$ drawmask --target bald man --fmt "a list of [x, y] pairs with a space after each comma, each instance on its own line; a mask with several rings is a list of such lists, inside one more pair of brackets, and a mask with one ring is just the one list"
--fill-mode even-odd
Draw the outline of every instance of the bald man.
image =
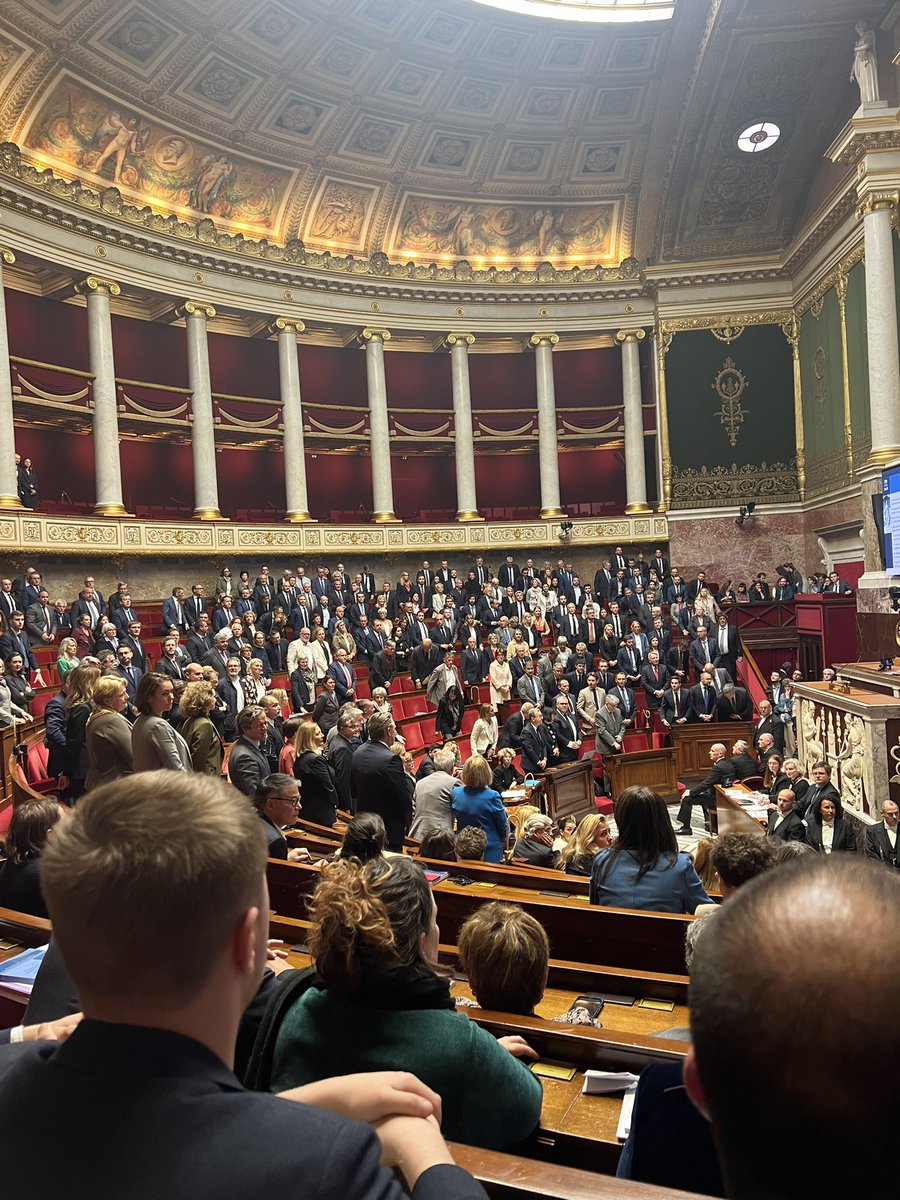
[[[685, 1082], [692, 1100], [711, 1120], [728, 1196], [733, 1200], [804, 1200], [808, 1197], [866, 1196], [866, 1200], [886, 1200], [897, 1195], [895, 1095], [900, 1046], [895, 1000], [900, 991], [900, 878], [858, 855], [808, 856], [746, 883], [708, 924], [692, 962], [690, 1020], [693, 1043], [685, 1065]], [[758, 1126], [761, 1112], [768, 1130], [790, 1130], [791, 1152], [771, 1154]]]
[[692, 806], [699, 805], [703, 806], [706, 829], [714, 832], [713, 814], [716, 806], [716, 786], [726, 786], [734, 781], [737, 772], [733, 763], [728, 757], [725, 745], [721, 743], [715, 743], [710, 748], [709, 755], [711, 766], [709, 773], [694, 789], [685, 789], [678, 815], [679, 826], [676, 831], [680, 835], [690, 835], [692, 831], [690, 824]]

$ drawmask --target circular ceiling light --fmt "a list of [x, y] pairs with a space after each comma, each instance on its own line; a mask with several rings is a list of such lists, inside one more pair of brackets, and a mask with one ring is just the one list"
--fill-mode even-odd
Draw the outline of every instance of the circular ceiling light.
[[475, 0], [475, 2], [506, 11], [536, 16], [574, 21], [609, 22], [625, 23], [669, 19], [673, 16], [676, 0]]
[[770, 122], [759, 122], [745, 129], [737, 138], [737, 146], [746, 153], [757, 153], [768, 149], [778, 141], [782, 133], [778, 126]]

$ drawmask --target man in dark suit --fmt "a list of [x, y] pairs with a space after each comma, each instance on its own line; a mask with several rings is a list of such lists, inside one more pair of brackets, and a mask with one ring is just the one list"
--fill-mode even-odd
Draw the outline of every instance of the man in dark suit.
[[274, 628], [268, 635], [266, 646], [266, 656], [270, 672], [274, 674], [283, 674], [287, 667], [287, 644], [280, 630]]
[[712, 669], [701, 673], [699, 682], [691, 690], [691, 700], [697, 720], [703, 723], [711, 723], [717, 719], [717, 711], [718, 697], [712, 681]]
[[529, 718], [534, 706], [532, 702], [524, 701], [518, 710], [512, 712], [500, 730], [497, 749], [509, 748], [514, 749], [517, 753], [521, 750], [522, 742], [522, 731]]
[[[197, 624], [188, 636], [185, 648], [187, 654], [192, 661], [201, 662], [204, 656], [211, 649], [213, 644], [208, 619], [204, 617]], [[223, 631], [226, 632], [226, 642], [228, 637], [227, 627], [223, 627]]]
[[898, 817], [900, 809], [894, 800], [886, 799], [881, 804], [881, 820], [866, 829], [866, 856], [880, 862], [896, 870], [900, 870], [900, 850], [898, 850]]
[[30, 645], [35, 646], [44, 646], [52, 643], [57, 629], [57, 623], [55, 609], [51, 606], [48, 592], [42, 588], [38, 594], [37, 601], [29, 606], [25, 614], [25, 625]]
[[485, 682], [488, 678], [489, 662], [485, 653], [478, 645], [475, 637], [470, 637], [463, 649], [461, 655], [461, 673], [464, 686], [476, 686]]
[[709, 753], [711, 768], [706, 777], [692, 789], [688, 789], [683, 793], [678, 815], [679, 826], [675, 831], [680, 835], [690, 835], [692, 831], [690, 824], [692, 806], [700, 804], [705, 811], [705, 825], [711, 829], [712, 817], [716, 804], [716, 786], [727, 786], [735, 779], [735, 771], [733, 763], [726, 757], [727, 753], [725, 745], [717, 742], [711, 746]]
[[[47, 859], [47, 889], [55, 936], [87, 1018], [65, 1042], [10, 1046], [0, 1064], [0, 1122], [5, 1184], [16, 1195], [88, 1197], [96, 1193], [96, 1162], [102, 1156], [108, 1193], [121, 1198], [174, 1193], [189, 1169], [196, 1200], [225, 1195], [246, 1200], [262, 1187], [280, 1193], [298, 1172], [314, 1182], [318, 1200], [400, 1200], [402, 1190], [383, 1166], [401, 1165], [410, 1192], [437, 1200], [483, 1200], [484, 1192], [451, 1162], [436, 1125], [408, 1116], [384, 1122], [379, 1135], [322, 1109], [339, 1106], [365, 1120], [401, 1112], [433, 1113], [438, 1100], [427, 1088], [416, 1087], [419, 1107], [388, 1102], [387, 1111], [355, 1098], [389, 1086], [383, 1074], [376, 1089], [360, 1076], [301, 1088], [294, 1104], [261, 1091], [246, 1091], [233, 1071], [240, 1019], [258, 994], [267, 958], [266, 845], [259, 818], [243, 796], [208, 776], [170, 772], [130, 776], [124, 787], [98, 789], [84, 803]], [[67, 1129], [50, 1154], [41, 1151], [41, 1113], [66, 1111]], [[95, 911], [78, 883], [90, 874], [92, 898], [101, 895]], [[197, 855], [184, 856], [184, 845], [198, 848]], [[109, 1146], [109, 1129], [116, 1128], [115, 1147]], [[427, 1172], [425, 1191], [414, 1185]]]
[[336, 806], [345, 811], [353, 813], [355, 809], [351, 779], [353, 754], [360, 743], [359, 737], [363, 723], [362, 711], [349, 703], [341, 707], [333, 736], [328, 739], [326, 756], [332, 768], [337, 796]]
[[669, 687], [664, 692], [660, 702], [660, 719], [666, 727], [680, 726], [692, 722], [695, 716], [691, 697], [691, 690], [683, 687], [679, 676], [673, 674], [669, 681]]
[[29, 640], [24, 628], [25, 620], [24, 614], [17, 610], [11, 616], [7, 630], [0, 637], [0, 658], [7, 661], [11, 655], [18, 653], [22, 655], [23, 663], [33, 671], [37, 671], [37, 662], [30, 645]]
[[394, 641], [388, 641], [383, 648], [373, 656], [370, 674], [370, 684], [372, 688], [379, 687], [388, 688], [398, 671], [398, 665], [395, 652], [395, 645]]
[[208, 651], [201, 657], [200, 662], [202, 666], [212, 666], [221, 680], [225, 678], [227, 673], [226, 669], [229, 656], [227, 649], [229, 638], [229, 632], [223, 629], [216, 634], [213, 640], [213, 648]]
[[841, 808], [840, 793], [831, 781], [832, 772], [829, 764], [820, 762], [813, 765], [811, 782], [803, 798], [802, 803], [797, 805], [797, 810], [802, 817], [806, 817], [818, 801], [831, 800], [840, 812]]
[[617, 659], [617, 669], [626, 675], [628, 686], [632, 687], [641, 682], [641, 674], [642, 658], [640, 652], [635, 645], [633, 635], [629, 633], [625, 635], [624, 644], [618, 652]]
[[141, 636], [141, 623], [134, 619], [128, 626], [126, 631], [120, 637], [120, 645], [128, 645], [131, 649], [135, 663], [145, 674], [148, 669], [148, 665], [146, 653]]
[[731, 760], [735, 770], [737, 780], [742, 780], [759, 774], [759, 764], [757, 758], [750, 753], [749, 743], [743, 739], [739, 739], [732, 745]]
[[431, 674], [442, 661], [442, 655], [440, 650], [434, 646], [430, 638], [426, 638], [411, 652], [409, 668], [413, 684], [416, 689], [421, 689], [425, 686]]
[[355, 674], [347, 659], [346, 649], [340, 648], [335, 653], [334, 658], [327, 668], [327, 675], [334, 677], [336, 697], [340, 705], [351, 702], [355, 699], [355, 689], [356, 683]]
[[12, 589], [12, 580], [5, 578], [0, 581], [0, 616], [8, 623], [9, 619], [14, 612], [19, 611], [19, 607], [17, 598]]
[[726, 683], [722, 688], [721, 694], [718, 698], [716, 707], [718, 719], [722, 721], [728, 720], [741, 721], [752, 721], [752, 701], [746, 689], [737, 687], [731, 683]]
[[543, 713], [541, 707], [536, 705], [532, 709], [527, 722], [523, 726], [521, 738], [521, 768], [525, 774], [537, 774], [559, 763], [559, 753], [552, 730], [543, 722]]
[[795, 804], [795, 793], [788, 787], [778, 792], [775, 805], [769, 805], [769, 813], [767, 827], [767, 836], [785, 841], [805, 842], [805, 826], [802, 820], [794, 810]]
[[732, 679], [737, 679], [737, 663], [742, 656], [742, 649], [739, 632], [736, 626], [729, 624], [726, 614], [720, 612], [715, 626], [710, 632], [709, 636], [715, 640], [715, 652], [714, 661], [716, 666], [725, 668]]
[[648, 656], [648, 661], [641, 666], [640, 679], [645, 695], [648, 708], [652, 710], [659, 708], [670, 679], [668, 669], [659, 663], [659, 651], [651, 650]]
[[697, 638], [691, 642], [689, 650], [689, 659], [695, 670], [698, 679], [705, 666], [714, 666], [717, 652], [716, 643], [711, 639], [705, 626], [697, 626]]
[[758, 716], [754, 727], [753, 736], [754, 747], [759, 755], [761, 753], [760, 739], [765, 735], [769, 735], [774, 745], [774, 724], [771, 703], [767, 700], [760, 700], [758, 707]]
[[162, 653], [154, 665], [154, 671], [165, 674], [174, 679], [183, 679], [186, 666], [190, 660], [178, 643], [178, 639], [173, 635], [164, 639], [162, 645]]
[[238, 716], [246, 706], [247, 700], [241, 674], [241, 660], [237, 657], [233, 656], [228, 658], [225, 677], [220, 680], [215, 689], [217, 697], [225, 704], [223, 735], [226, 742], [234, 741], [238, 735], [237, 722]]
[[130, 715], [137, 716], [137, 711], [135, 704], [136, 690], [143, 673], [138, 667], [133, 664], [133, 658], [131, 648], [125, 644], [119, 646], [118, 655], [118, 665], [115, 672], [124, 679], [128, 702]]
[[120, 636], [126, 633], [129, 624], [137, 619], [137, 615], [132, 606], [132, 602], [130, 594], [125, 593], [122, 598], [122, 604], [114, 610], [111, 619], [119, 631]]
[[559, 754], [554, 761], [558, 765], [576, 761], [580, 753], [582, 738], [577, 719], [573, 711], [573, 707], [568, 696], [561, 694], [555, 700], [555, 712], [551, 727], [551, 732]]
[[271, 772], [269, 761], [263, 749], [267, 736], [267, 720], [264, 708], [254, 705], [247, 705], [237, 715], [236, 726], [238, 735], [231, 748], [228, 760], [228, 776], [232, 785], [247, 796], [252, 797], [262, 782]]
[[404, 837], [410, 826], [412, 818], [412, 794], [407, 784], [401, 759], [389, 748], [396, 739], [396, 729], [392, 716], [377, 710], [368, 720], [368, 740], [354, 751], [351, 767], [351, 790], [356, 799], [356, 813], [369, 811], [378, 813], [383, 819], [387, 833], [387, 849], [397, 852], [402, 852]]
[[185, 596], [183, 587], [176, 586], [169, 597], [164, 600], [162, 607], [162, 629], [163, 635], [175, 629], [180, 636], [186, 636], [192, 623], [188, 617], [185, 605]]

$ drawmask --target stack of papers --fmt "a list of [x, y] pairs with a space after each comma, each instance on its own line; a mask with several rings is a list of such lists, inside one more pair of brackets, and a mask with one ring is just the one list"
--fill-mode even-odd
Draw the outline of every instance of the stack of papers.
[[612, 1072], [593, 1070], [587, 1070], [584, 1077], [583, 1094], [607, 1094], [624, 1091], [621, 1109], [616, 1133], [617, 1139], [624, 1141], [628, 1136], [630, 1129], [637, 1085], [639, 1077], [629, 1072]]
[[30, 996], [36, 976], [44, 957], [46, 946], [41, 947], [27, 950], [8, 959], [0, 965], [0, 985], [8, 990]]

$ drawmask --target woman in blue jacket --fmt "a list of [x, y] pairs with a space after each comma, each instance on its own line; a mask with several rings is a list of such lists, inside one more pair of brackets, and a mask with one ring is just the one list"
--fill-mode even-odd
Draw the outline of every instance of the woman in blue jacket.
[[670, 913], [693, 913], [698, 905], [711, 902], [688, 856], [678, 852], [677, 842], [666, 804], [651, 788], [631, 787], [624, 790], [615, 802], [613, 810], [619, 836], [611, 849], [599, 852], [593, 863], [590, 886], [590, 903], [597, 905]]
[[461, 774], [462, 785], [454, 788], [451, 797], [451, 808], [456, 832], [470, 825], [475, 825], [485, 832], [488, 839], [483, 861], [493, 863], [502, 863], [507, 844], [509, 833], [509, 826], [503, 802], [498, 792], [492, 789], [492, 770], [486, 759], [479, 755], [473, 755], [464, 764]]

